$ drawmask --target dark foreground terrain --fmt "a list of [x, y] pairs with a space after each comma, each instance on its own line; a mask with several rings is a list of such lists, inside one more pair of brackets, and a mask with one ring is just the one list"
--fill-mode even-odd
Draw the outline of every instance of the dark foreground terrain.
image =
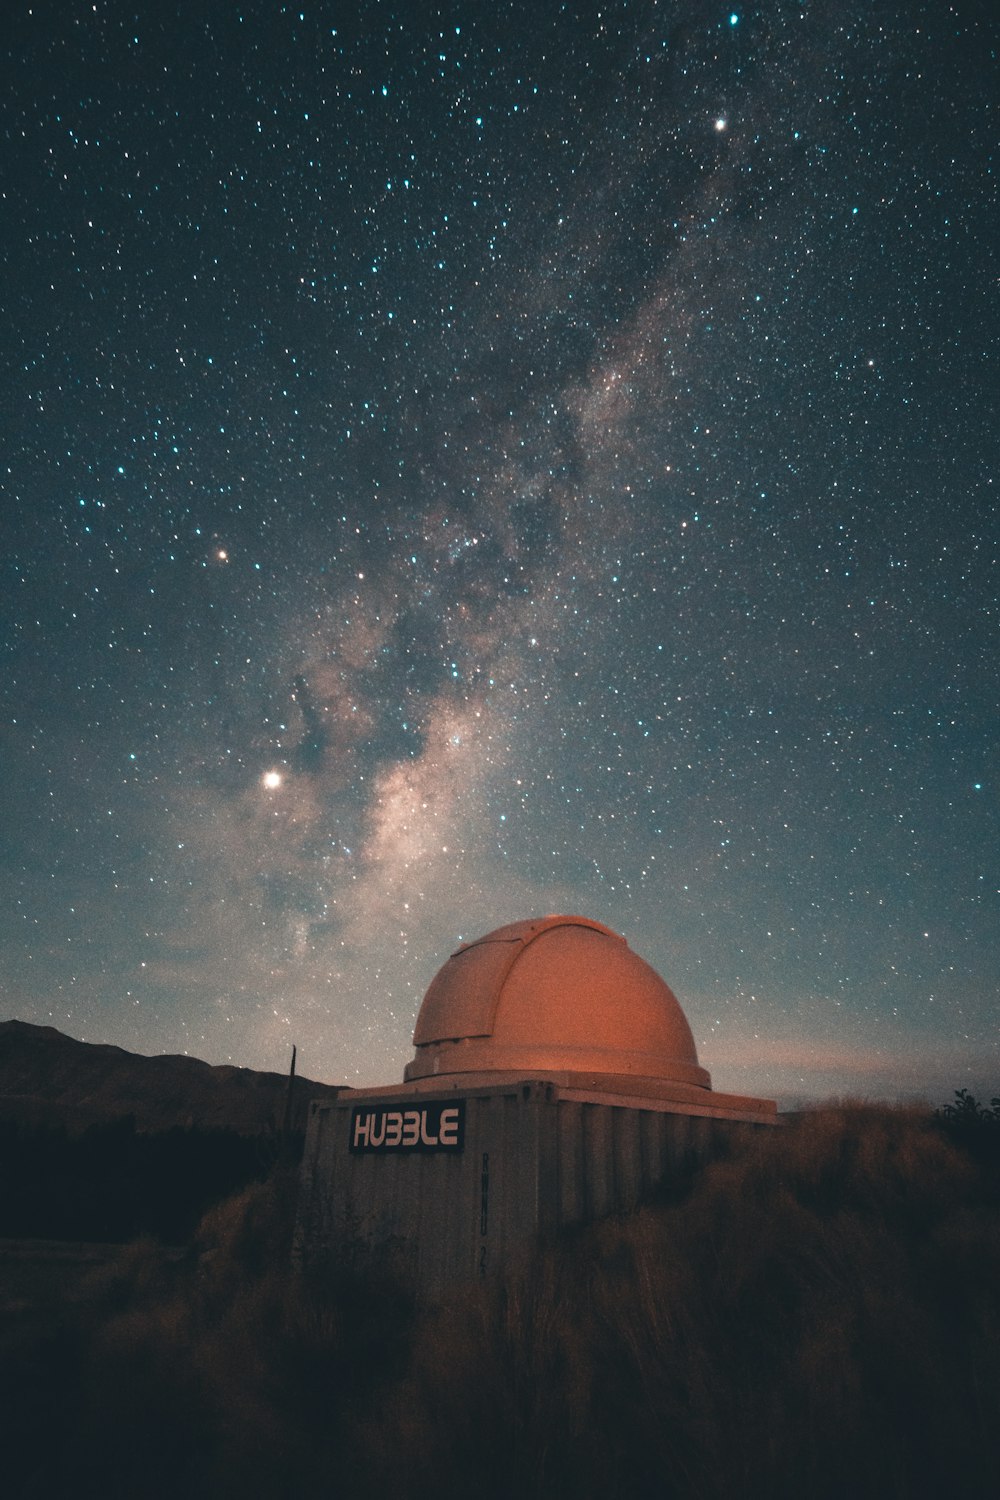
[[456, 1293], [444, 1307], [420, 1310], [387, 1272], [332, 1273], [320, 1283], [296, 1278], [288, 1268], [295, 1174], [285, 1166], [208, 1213], [186, 1247], [169, 1251], [145, 1238], [54, 1275], [0, 1260], [4, 1312], [0, 1340], [3, 1490], [7, 1496], [216, 1497], [527, 1497], [919, 1496], [1000, 1493], [1000, 1197], [995, 1123], [968, 1111], [948, 1121], [890, 1109], [850, 1108], [804, 1116], [701, 1173], [685, 1196], [549, 1245], [522, 1274], [499, 1286]]

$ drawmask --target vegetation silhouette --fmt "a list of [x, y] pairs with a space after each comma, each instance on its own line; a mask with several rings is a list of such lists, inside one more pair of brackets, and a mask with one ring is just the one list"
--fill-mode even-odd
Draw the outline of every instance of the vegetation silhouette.
[[148, 1234], [175, 1244], [188, 1241], [209, 1208], [255, 1180], [265, 1179], [283, 1151], [293, 1160], [301, 1157], [304, 1136], [301, 1132], [282, 1135], [273, 1130], [252, 1137], [228, 1129], [176, 1128], [154, 1132], [139, 1132], [131, 1114], [75, 1132], [60, 1125], [26, 1126], [15, 1121], [0, 1121], [0, 1235], [117, 1242]]
[[846, 1105], [800, 1116], [783, 1129], [735, 1139], [731, 1153], [694, 1177], [687, 1192], [552, 1241], [496, 1284], [464, 1287], [431, 1308], [378, 1262], [305, 1276], [289, 1269], [296, 1174], [286, 1163], [206, 1215], [183, 1256], [169, 1258], [152, 1239], [135, 1241], [58, 1305], [12, 1311], [0, 1333], [0, 1406], [11, 1427], [5, 1443], [6, 1492], [13, 1496], [275, 1497], [304, 1490], [332, 1500], [445, 1500], [462, 1495], [660, 1500], [732, 1496], [915, 1496], [965, 1490], [1000, 1492], [1000, 1194], [994, 1160], [969, 1147], [947, 1113]]
[[964, 1088], [956, 1091], [954, 1101], [935, 1112], [935, 1119], [949, 1137], [980, 1161], [1000, 1169], [1000, 1098], [993, 1098], [987, 1108]]

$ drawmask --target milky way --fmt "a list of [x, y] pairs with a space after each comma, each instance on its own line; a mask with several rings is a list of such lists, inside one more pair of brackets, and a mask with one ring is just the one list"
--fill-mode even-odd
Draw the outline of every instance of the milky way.
[[716, 1085], [792, 1098], [1000, 1093], [997, 885], [997, 333], [996, 28], [975, 5], [561, 5], [261, 4], [150, 8], [16, 0], [2, 96], [4, 370], [2, 752], [5, 777], [0, 974], [5, 1013], [128, 1047], [282, 1069], [293, 1041], [310, 1076], [378, 1083], [400, 1077], [422, 991], [457, 941], [531, 914], [574, 910], [615, 927], [674, 987]]

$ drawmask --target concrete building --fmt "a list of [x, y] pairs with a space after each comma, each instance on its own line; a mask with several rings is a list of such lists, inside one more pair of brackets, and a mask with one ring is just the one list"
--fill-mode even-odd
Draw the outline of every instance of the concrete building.
[[394, 1256], [426, 1294], [503, 1268], [546, 1232], [628, 1210], [695, 1158], [708, 1158], [721, 1137], [736, 1128], [777, 1124], [775, 1102], [715, 1092], [697, 1057], [692, 1033], [678, 1001], [660, 976], [613, 931], [584, 917], [548, 916], [507, 926], [459, 948], [434, 977], [421, 1005], [414, 1036], [415, 1053], [401, 1084], [356, 1091], [312, 1105], [302, 1172], [296, 1250], [304, 1263], [374, 1251]]

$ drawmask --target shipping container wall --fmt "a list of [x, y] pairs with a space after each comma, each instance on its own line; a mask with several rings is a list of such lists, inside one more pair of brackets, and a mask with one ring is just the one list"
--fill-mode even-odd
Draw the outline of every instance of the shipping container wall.
[[[391, 1260], [427, 1294], [489, 1274], [512, 1262], [542, 1234], [629, 1210], [693, 1159], [706, 1159], [733, 1124], [704, 1117], [565, 1099], [550, 1084], [529, 1083], [456, 1095], [352, 1098], [313, 1105], [302, 1170], [295, 1250], [300, 1265], [334, 1260], [356, 1264], [374, 1255]], [[361, 1130], [363, 1149], [351, 1149], [352, 1131], [358, 1136], [357, 1113], [367, 1107], [413, 1113], [414, 1103], [429, 1110], [428, 1145], [414, 1137], [412, 1144], [371, 1147], [382, 1125], [369, 1137]], [[462, 1109], [461, 1149], [441, 1149], [435, 1106]]]

